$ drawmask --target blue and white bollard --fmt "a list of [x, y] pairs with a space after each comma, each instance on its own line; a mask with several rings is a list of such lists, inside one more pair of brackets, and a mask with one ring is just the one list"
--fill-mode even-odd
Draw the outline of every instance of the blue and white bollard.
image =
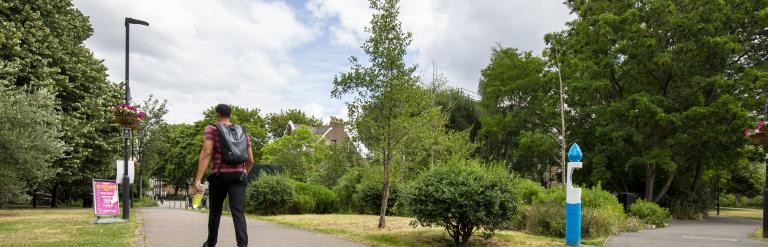
[[566, 234], [566, 245], [571, 246], [579, 246], [581, 237], [581, 188], [574, 188], [572, 182], [572, 174], [574, 169], [578, 168], [582, 168], [582, 154], [578, 144], [573, 144], [570, 149], [568, 154], [567, 173], [566, 202], [566, 228], [565, 226]]

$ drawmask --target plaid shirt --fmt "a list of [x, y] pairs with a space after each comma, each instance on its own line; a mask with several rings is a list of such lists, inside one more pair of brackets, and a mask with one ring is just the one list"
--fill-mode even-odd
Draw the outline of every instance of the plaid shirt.
[[[218, 167], [221, 166], [221, 172], [245, 172], [245, 163], [236, 166], [226, 165], [222, 165], [221, 145], [218, 139], [220, 135], [218, 130], [215, 125], [208, 125], [204, 131], [204, 136], [205, 140], [212, 140], [214, 144], [213, 157], [213, 164], [211, 167], [211, 172], [214, 173], [218, 172]], [[249, 150], [251, 147], [250, 138], [246, 138]]]

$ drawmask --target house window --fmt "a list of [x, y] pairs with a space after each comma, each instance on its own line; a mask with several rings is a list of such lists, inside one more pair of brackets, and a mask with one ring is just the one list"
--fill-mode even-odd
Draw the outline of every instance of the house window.
[[331, 143], [336, 144], [337, 142], [337, 140], [333, 139], [332, 138]]

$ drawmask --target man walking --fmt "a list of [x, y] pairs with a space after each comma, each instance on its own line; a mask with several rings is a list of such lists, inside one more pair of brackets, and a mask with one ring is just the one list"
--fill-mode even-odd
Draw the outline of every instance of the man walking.
[[209, 162], [212, 158], [211, 174], [206, 178], [209, 183], [210, 208], [208, 224], [208, 236], [206, 242], [202, 245], [212, 247], [216, 245], [218, 236], [218, 231], [224, 199], [229, 195], [229, 205], [234, 224], [237, 246], [242, 247], [247, 246], [248, 242], [246, 219], [244, 213], [245, 192], [247, 184], [247, 175], [254, 163], [250, 140], [246, 132], [242, 127], [230, 123], [231, 109], [230, 105], [220, 104], [215, 107], [218, 124], [205, 127], [203, 148], [200, 153], [195, 185], [198, 192], [204, 190], [201, 181]]

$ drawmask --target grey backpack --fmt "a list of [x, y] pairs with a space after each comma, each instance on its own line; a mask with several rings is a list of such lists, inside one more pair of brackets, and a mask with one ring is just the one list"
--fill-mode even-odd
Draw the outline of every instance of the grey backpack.
[[[239, 165], [245, 163], [248, 159], [248, 137], [245, 128], [238, 125], [226, 125], [219, 123], [215, 125], [218, 130], [219, 134], [220, 151], [222, 156], [222, 162], [226, 165]], [[218, 174], [220, 173], [221, 166], [219, 166]]]

